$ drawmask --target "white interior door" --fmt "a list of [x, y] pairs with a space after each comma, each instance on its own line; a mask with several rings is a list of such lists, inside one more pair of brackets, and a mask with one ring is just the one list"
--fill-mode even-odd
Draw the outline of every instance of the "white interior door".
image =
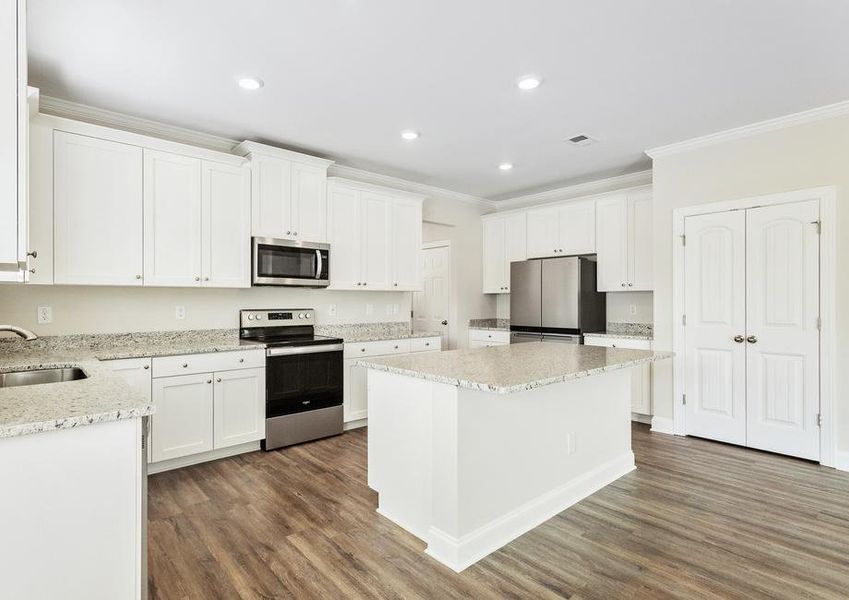
[[685, 221], [686, 246], [685, 251], [685, 379], [684, 386], [686, 397], [685, 414], [687, 434], [743, 445], [746, 445], [746, 417], [745, 314], [746, 308], [745, 287], [745, 211], [734, 211], [687, 217]]
[[819, 406], [819, 242], [816, 222], [819, 218], [818, 200], [762, 207], [746, 211], [747, 227], [747, 341], [746, 346], [748, 415], [747, 446], [815, 460], [820, 458], [818, 418]]
[[442, 333], [442, 349], [449, 349], [449, 343], [450, 265], [450, 249], [448, 245], [423, 248], [422, 257], [423, 290], [413, 294], [413, 320], [415, 329], [419, 331], [438, 331]]

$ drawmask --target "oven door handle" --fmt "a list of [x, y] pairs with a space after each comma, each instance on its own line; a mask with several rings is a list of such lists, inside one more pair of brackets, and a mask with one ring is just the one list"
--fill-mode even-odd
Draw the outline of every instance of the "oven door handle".
[[266, 352], [267, 357], [307, 354], [343, 351], [345, 345], [341, 344], [323, 344], [321, 345], [294, 347], [268, 348]]
[[317, 265], [316, 279], [322, 279], [323, 262], [321, 254], [321, 250], [316, 249]]

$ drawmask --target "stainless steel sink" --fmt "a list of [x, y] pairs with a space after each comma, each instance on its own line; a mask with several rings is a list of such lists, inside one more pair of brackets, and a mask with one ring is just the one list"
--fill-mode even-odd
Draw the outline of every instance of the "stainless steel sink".
[[81, 368], [75, 367], [69, 367], [67, 368], [56, 368], [0, 373], [0, 388], [9, 387], [15, 387], [39, 384], [63, 382], [84, 379], [88, 377]]

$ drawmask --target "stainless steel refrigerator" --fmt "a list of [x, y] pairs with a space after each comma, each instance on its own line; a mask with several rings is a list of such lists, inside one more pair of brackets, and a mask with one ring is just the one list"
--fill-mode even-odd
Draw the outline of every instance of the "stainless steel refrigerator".
[[606, 327], [606, 295], [597, 291], [597, 263], [585, 257], [564, 257], [558, 258], [528, 260], [511, 264], [510, 299], [510, 317], [511, 343], [538, 341], [549, 341], [581, 344], [583, 333], [604, 331]]

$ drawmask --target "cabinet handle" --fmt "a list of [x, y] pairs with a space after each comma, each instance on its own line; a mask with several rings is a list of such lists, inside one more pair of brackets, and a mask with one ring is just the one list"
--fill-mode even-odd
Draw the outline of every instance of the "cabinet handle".
[[239, 363], [244, 363], [244, 358], [240, 358], [239, 361]]
[[628, 287], [632, 287], [633, 285], [630, 281], [628, 284]]
[[143, 369], [148, 370], [150, 367], [150, 365], [145, 365], [144, 364]]
[[366, 350], [365, 348], [361, 348], [361, 352], [365, 352]]
[[212, 380], [210, 379], [206, 381], [207, 384], [211, 384], [212, 382]]
[[425, 346], [429, 346], [430, 344], [431, 343], [427, 342], [426, 341]]
[[367, 282], [363, 282], [363, 284], [361, 285], [366, 286], [367, 284]]
[[196, 282], [200, 281], [201, 278], [198, 276], [196, 276], [195, 279]]
[[183, 363], [182, 366], [183, 368], [187, 368], [188, 367], [188, 363]]
[[286, 233], [287, 235], [291, 235], [291, 231], [287, 231]]
[[743, 343], [744, 339], [745, 339], [744, 336], [740, 335], [736, 335], [733, 337], [733, 341], [737, 343]]
[[33, 258], [37, 258], [38, 254], [38, 252], [34, 250], [35, 251], [30, 251], [26, 253], [26, 256], [29, 256]]
[[142, 275], [138, 274], [137, 273], [136, 278], [137, 280], [141, 280], [142, 279]]
[[394, 286], [397, 287], [398, 285], [398, 283], [394, 283]]
[[30, 270], [29, 268], [29, 272], [32, 274], [35, 274], [36, 273], [36, 269], [35, 268], [31, 268]]
[[299, 234], [297, 232], [293, 232], [293, 235], [296, 236]]
[[395, 344], [394, 349], [398, 349], [399, 347], [400, 346], [396, 345]]
[[626, 287], [626, 284], [624, 282], [620, 285], [623, 287]]
[[308, 405], [312, 402], [309, 400], [304, 400], [306, 401], [302, 401], [302, 405]]
[[209, 277], [205, 277], [204, 280], [205, 281], [209, 281]]
[[223, 380], [220, 378], [218, 378], [217, 377], [216, 382], [220, 383]]
[[756, 336], [752, 335], [751, 335], [747, 337], [746, 340], [749, 343], [756, 343], [758, 340]]

